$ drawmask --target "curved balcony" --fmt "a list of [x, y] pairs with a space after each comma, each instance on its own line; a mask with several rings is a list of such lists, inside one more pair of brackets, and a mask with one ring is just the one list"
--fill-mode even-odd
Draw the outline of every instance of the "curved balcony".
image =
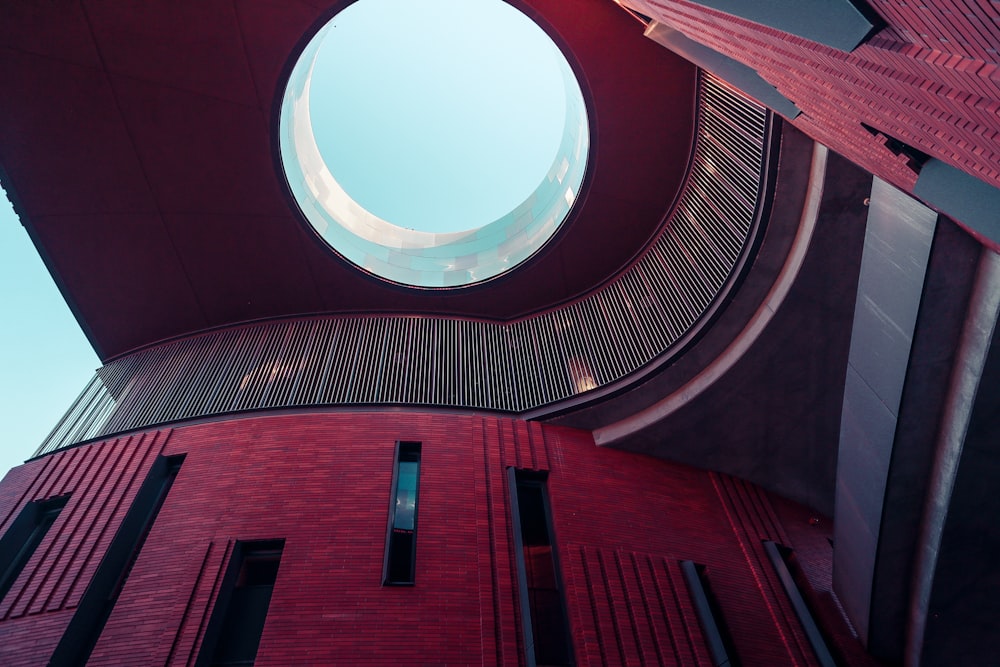
[[585, 398], [588, 392], [633, 380], [682, 350], [685, 342], [705, 326], [736, 284], [760, 228], [771, 134], [767, 110], [703, 73], [699, 88], [697, 137], [685, 186], [654, 240], [614, 279], [568, 304], [512, 322], [477, 321], [411, 314], [331, 316], [260, 322], [191, 336], [127, 354], [104, 365], [39, 449], [36, 456], [86, 441], [159, 424], [252, 410], [349, 405], [400, 405], [492, 410], [518, 414]]

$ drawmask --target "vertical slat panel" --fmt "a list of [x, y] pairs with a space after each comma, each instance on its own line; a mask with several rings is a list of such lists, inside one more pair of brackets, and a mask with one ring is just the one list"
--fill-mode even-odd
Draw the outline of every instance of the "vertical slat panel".
[[[260, 323], [171, 342], [112, 361], [100, 370], [35, 454], [40, 455], [88, 439], [178, 420], [236, 411], [316, 405], [389, 404], [456, 406], [519, 412], [570, 398], [588, 387], [591, 378], [597, 387], [620, 380], [661, 356], [690, 329], [724, 292], [748, 244], [761, 192], [767, 123], [766, 110], [734, 93], [707, 74], [702, 76], [699, 97], [699, 124], [692, 166], [673, 214], [639, 260], [606, 285], [575, 302], [510, 323], [394, 315], [333, 317]], [[583, 387], [576, 376], [589, 375]]]

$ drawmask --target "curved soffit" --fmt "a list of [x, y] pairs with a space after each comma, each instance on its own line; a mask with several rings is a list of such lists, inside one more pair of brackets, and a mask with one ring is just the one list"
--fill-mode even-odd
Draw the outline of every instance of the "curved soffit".
[[43, 453], [78, 442], [151, 425], [247, 410], [342, 405], [396, 404], [497, 410], [518, 413], [568, 401], [601, 397], [601, 388], [629, 381], [678, 349], [705, 324], [733, 286], [754, 245], [764, 201], [771, 131], [764, 108], [739, 97], [712, 77], [705, 77], [700, 96], [699, 134], [691, 171], [676, 209], [648, 250], [628, 269], [607, 284], [571, 304], [509, 324], [410, 315], [325, 317], [255, 324], [181, 339], [116, 359], [104, 367], [38, 453]]
[[348, 3], [293, 4], [276, 14], [266, 2], [247, 2], [234, 14], [204, 2], [186, 8], [153, 4], [130, 12], [113, 5], [88, 7], [87, 14], [59, 13], [59, 27], [81, 37], [46, 47], [59, 53], [37, 53], [47, 22], [12, 15], [0, 43], [10, 51], [0, 71], [0, 87], [7, 93], [0, 115], [0, 128], [18, 127], [18, 133], [0, 132], [0, 154], [10, 194], [46, 263], [103, 360], [171, 338], [248, 321], [325, 313], [408, 312], [505, 321], [546, 310], [586, 293], [628, 265], [653, 236], [678, 193], [690, 158], [694, 123], [695, 67], [647, 40], [631, 17], [606, 0], [526, 0], [512, 3], [543, 27], [563, 50], [581, 83], [591, 120], [591, 160], [577, 208], [548, 247], [520, 269], [483, 285], [442, 293], [400, 288], [368, 277], [334, 256], [299, 221], [276, 168], [274, 140], [281, 84], [307, 34]]

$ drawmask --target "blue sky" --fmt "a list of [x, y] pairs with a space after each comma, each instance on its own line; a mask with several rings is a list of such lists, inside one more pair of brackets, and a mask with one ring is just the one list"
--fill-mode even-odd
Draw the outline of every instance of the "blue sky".
[[318, 147], [334, 178], [355, 200], [377, 216], [399, 226], [434, 232], [460, 231], [480, 226], [507, 214], [535, 190], [551, 166], [563, 134], [566, 96], [556, 46], [535, 23], [511, 6], [499, 1], [443, 0], [416, 2], [409, 0], [364, 0], [348, 7], [336, 17], [318, 53], [314, 70], [310, 107]]
[[99, 362], [16, 215], [5, 194], [0, 197], [0, 299], [0, 313], [4, 313], [4, 322], [0, 329], [0, 362], [4, 371], [0, 387], [0, 475], [29, 458], [91, 377]]
[[[436, 231], [466, 229], [484, 224], [508, 212], [538, 185], [556, 153], [564, 119], [563, 87], [551, 44], [535, 24], [504, 2], [455, 0], [416, 3], [411, 0], [364, 0], [339, 16], [338, 37], [323, 57], [336, 82], [321, 95], [314, 81], [314, 116], [329, 119], [324, 129], [316, 123], [317, 141], [333, 173], [348, 193], [375, 214], [398, 225]], [[0, 359], [4, 372], [0, 388], [0, 475], [30, 456], [90, 379], [99, 362], [4, 195], [0, 201], [0, 310], [5, 318], [0, 330]], [[484, 26], [482, 30], [467, 30], [468, 25]]]

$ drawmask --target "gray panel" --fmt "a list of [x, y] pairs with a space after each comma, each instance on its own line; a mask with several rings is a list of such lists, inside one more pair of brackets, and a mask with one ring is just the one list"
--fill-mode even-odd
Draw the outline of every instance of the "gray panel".
[[897, 415], [911, 342], [912, 328], [904, 329], [890, 319], [881, 307], [882, 303], [876, 303], [866, 291], [864, 286], [860, 286], [855, 314], [850, 357], [850, 363], [885, 404], [894, 416]]
[[970, 175], [936, 159], [931, 159], [922, 167], [914, 189], [914, 195], [995, 242], [1000, 242], [1000, 190]]
[[773, 0], [750, 2], [743, 0], [691, 0], [697, 4], [730, 14], [844, 51], [851, 51], [864, 41], [876, 26], [848, 0]]
[[837, 594], [853, 622], [863, 636], [868, 635], [871, 591], [881, 517], [881, 509], [896, 423], [896, 419], [856, 371], [848, 367], [841, 430], [841, 444], [838, 459], [834, 529], [835, 548], [834, 557], [834, 583]]
[[876, 177], [873, 183], [853, 326], [841, 424], [835, 516], [837, 540], [834, 568], [834, 584], [851, 618], [867, 641], [872, 587], [883, 506], [900, 403], [910, 361], [911, 349], [937, 217], [934, 212]]
[[[853, 484], [843, 489], [850, 492], [858, 509], [858, 513], [873, 534], [877, 534], [881, 515], [881, 502], [892, 450], [892, 441], [896, 427], [896, 417], [888, 411], [880, 399], [853, 369], [849, 367], [845, 387], [845, 399], [842, 420], [842, 438], [838, 461], [838, 479]], [[876, 545], [870, 544], [873, 555]]]
[[754, 70], [746, 65], [688, 38], [680, 32], [654, 21], [649, 26], [646, 31], [646, 36], [702, 68], [711, 72], [736, 87], [777, 113], [789, 119], [794, 119], [802, 112], [794, 104], [780, 93]]
[[876, 177], [873, 183], [852, 337], [850, 362], [893, 414], [897, 416], [935, 225], [937, 214]]

